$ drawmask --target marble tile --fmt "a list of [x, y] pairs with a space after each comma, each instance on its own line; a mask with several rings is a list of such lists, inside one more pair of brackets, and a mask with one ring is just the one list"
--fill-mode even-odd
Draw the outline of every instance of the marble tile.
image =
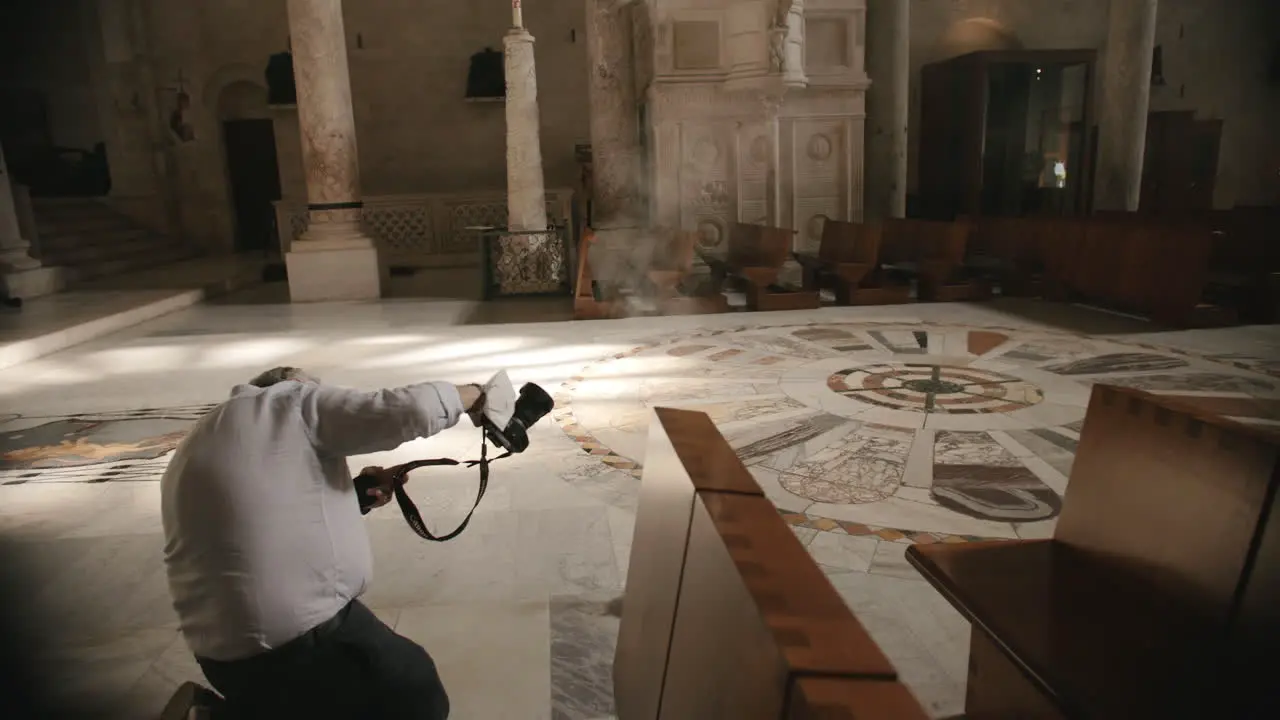
[[456, 604], [415, 606], [402, 609], [397, 632], [424, 647], [433, 658], [450, 697], [451, 716], [519, 720], [550, 720], [551, 664], [552, 630], [548, 603], [544, 600], [531, 602], [465, 602]]
[[909, 564], [905, 557], [905, 550], [911, 546], [904, 543], [880, 542], [876, 549], [869, 568], [870, 573], [895, 577], [910, 580], [917, 580], [921, 577], [918, 571]]
[[555, 720], [596, 720], [614, 715], [612, 668], [620, 619], [609, 614], [605, 602], [579, 597], [554, 597], [550, 605], [551, 643], [551, 717]]
[[1187, 361], [1180, 358], [1150, 353], [1112, 353], [1081, 360], [1077, 360], [1065, 363], [1043, 366], [1045, 370], [1062, 375], [1092, 375], [1174, 369], [1188, 366]]
[[857, 537], [831, 532], [821, 532], [808, 542], [807, 548], [812, 558], [823, 567], [835, 572], [847, 571], [864, 572], [869, 569], [880, 541], [874, 537]]

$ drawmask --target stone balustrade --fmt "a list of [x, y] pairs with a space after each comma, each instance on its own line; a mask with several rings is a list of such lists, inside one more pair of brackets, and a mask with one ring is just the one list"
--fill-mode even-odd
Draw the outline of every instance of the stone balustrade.
[[[423, 267], [479, 264], [481, 257], [481, 233], [471, 227], [505, 227], [508, 219], [506, 192], [501, 190], [471, 193], [436, 193], [365, 196], [362, 219], [363, 231], [375, 241], [386, 265]], [[306, 231], [308, 220], [307, 205], [305, 199], [287, 199], [274, 202], [281, 254], [289, 252], [292, 243]], [[548, 223], [571, 226], [574, 192], [567, 188], [551, 188], [546, 193]]]

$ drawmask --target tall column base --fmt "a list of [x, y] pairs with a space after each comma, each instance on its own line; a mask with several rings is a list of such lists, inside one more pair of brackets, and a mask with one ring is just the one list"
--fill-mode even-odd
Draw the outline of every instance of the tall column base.
[[65, 287], [65, 278], [61, 267], [36, 267], [31, 269], [4, 272], [0, 277], [0, 281], [7, 297], [16, 298], [27, 300], [57, 293]]
[[286, 257], [286, 262], [291, 301], [296, 303], [313, 302], [379, 300], [381, 296], [383, 273], [377, 250], [372, 241], [366, 238], [355, 238], [348, 240], [309, 240], [305, 238], [293, 243]]

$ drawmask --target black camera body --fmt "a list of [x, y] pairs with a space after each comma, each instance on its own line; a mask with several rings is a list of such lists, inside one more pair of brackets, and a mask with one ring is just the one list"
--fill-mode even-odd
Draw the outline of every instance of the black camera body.
[[511, 419], [504, 428], [499, 428], [486, 416], [482, 416], [482, 428], [487, 438], [497, 446], [509, 453], [518, 455], [529, 447], [528, 429], [554, 408], [554, 400], [544, 389], [533, 383], [527, 383], [520, 388]]

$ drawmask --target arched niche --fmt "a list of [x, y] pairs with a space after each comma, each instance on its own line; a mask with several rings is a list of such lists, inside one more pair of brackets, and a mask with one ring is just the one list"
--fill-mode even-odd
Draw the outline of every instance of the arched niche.
[[219, 94], [214, 108], [219, 121], [223, 122], [235, 120], [262, 119], [269, 119], [268, 90], [264, 84], [240, 80], [233, 82], [223, 87]]
[[990, 18], [978, 17], [955, 21], [944, 31], [935, 44], [936, 54], [934, 61], [943, 60], [978, 51], [1007, 50], [1020, 50], [1025, 46], [1013, 31], [998, 21]]

